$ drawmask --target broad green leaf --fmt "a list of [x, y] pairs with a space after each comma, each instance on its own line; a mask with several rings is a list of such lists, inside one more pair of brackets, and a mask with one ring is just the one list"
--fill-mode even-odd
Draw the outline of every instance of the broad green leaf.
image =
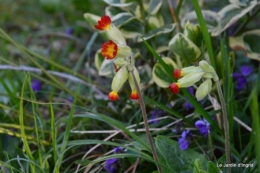
[[100, 69], [98, 73], [100, 76], [113, 77], [114, 68], [113, 63], [113, 61], [104, 59], [104, 60], [101, 65]]
[[258, 29], [259, 30], [254, 30], [246, 32], [242, 35], [238, 37], [230, 37], [229, 40], [230, 46], [234, 51], [239, 50], [240, 50], [244, 51], [247, 57], [253, 59], [260, 61], [260, 48], [259, 50], [260, 44], [260, 30]]
[[162, 5], [162, 0], [151, 0], [149, 5], [148, 12], [150, 14], [156, 14], [159, 10]]
[[180, 32], [173, 37], [169, 43], [170, 50], [175, 54], [176, 54], [186, 61], [186, 63], [193, 63], [198, 62], [201, 58], [201, 52], [199, 48], [190, 40], [182, 34]]
[[195, 160], [199, 160], [201, 164], [201, 166], [203, 170], [207, 170], [207, 160], [204, 155], [198, 153], [191, 149], [186, 149], [188, 150], [183, 151], [179, 148], [179, 144], [175, 141], [168, 138], [169, 137], [162, 136], [158, 136], [155, 141], [156, 147], [159, 151], [160, 155], [164, 156], [164, 160], [159, 160], [161, 161], [165, 161], [167, 165], [173, 173], [176, 172], [178, 173], [184, 171], [192, 171], [193, 169], [193, 164]]
[[220, 171], [216, 165], [216, 164], [210, 161], [208, 163], [208, 173], [220, 173]]
[[242, 8], [239, 6], [235, 4], [231, 4], [226, 6], [220, 11], [218, 12], [218, 16], [222, 17], [221, 18], [220, 23], [219, 21], [218, 27], [214, 29], [211, 33], [212, 36], [217, 36], [223, 31], [229, 27], [239, 19], [244, 16], [244, 15], [250, 11], [256, 6], [257, 2], [258, 1], [251, 1], [249, 6], [245, 7], [247, 8]]
[[124, 3], [121, 2], [121, 0], [103, 0], [103, 1], [112, 6], [117, 7], [128, 7], [134, 4], [134, 2]]
[[[167, 88], [173, 81], [169, 76], [166, 70], [161, 63], [157, 62], [153, 68], [153, 79], [157, 85], [163, 88]], [[173, 73], [174, 68], [175, 69], [178, 68], [175, 62], [171, 59], [167, 57], [166, 58], [162, 58], [162, 59], [166, 64]]]
[[[159, 28], [152, 30], [147, 33], [143, 35], [143, 39], [146, 40], [147, 40], [159, 35], [169, 33], [175, 29], [175, 24], [168, 24], [166, 25], [165, 25]], [[139, 42], [142, 41], [140, 38], [138, 40]]]
[[202, 167], [201, 163], [199, 159], [196, 159], [194, 163], [193, 173], [208, 173], [206, 171], [202, 169]]

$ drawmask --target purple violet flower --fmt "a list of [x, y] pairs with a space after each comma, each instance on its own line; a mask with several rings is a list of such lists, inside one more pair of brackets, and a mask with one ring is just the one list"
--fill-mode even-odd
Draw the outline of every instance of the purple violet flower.
[[68, 102], [73, 103], [74, 99], [74, 97], [70, 95], [67, 99]]
[[[195, 109], [194, 108], [192, 104], [188, 101], [187, 100], [184, 104], [184, 106], [187, 112], [188, 111]], [[195, 91], [193, 87], [191, 86], [192, 87], [188, 87], [187, 89], [192, 96], [194, 96]]]
[[114, 173], [118, 170], [120, 166], [119, 161], [117, 158], [114, 158], [106, 160], [105, 169], [110, 173]]
[[36, 92], [41, 90], [42, 84], [43, 83], [39, 80], [35, 78], [34, 77], [31, 81], [31, 86], [34, 92], [35, 91]]
[[192, 135], [190, 131], [188, 130], [186, 130], [182, 132], [182, 137], [178, 140], [179, 146], [180, 144], [180, 149], [182, 150], [186, 150], [188, 147], [191, 141], [192, 137]]
[[240, 72], [233, 73], [233, 77], [236, 81], [236, 86], [234, 87], [238, 90], [241, 90], [245, 88], [247, 81], [247, 77], [251, 74], [252, 70], [252, 68], [246, 65], [244, 65], [240, 68]]
[[207, 137], [210, 129], [210, 125], [208, 121], [207, 120], [203, 118], [202, 120], [199, 120], [195, 122], [195, 125], [197, 129], [199, 129], [201, 134], [205, 136], [203, 137]]
[[116, 147], [115, 149], [114, 147], [114, 154], [123, 153], [124, 153], [124, 148], [120, 147]]
[[65, 31], [66, 35], [72, 35], [73, 33], [73, 29], [69, 27], [68, 28], [67, 27]]
[[152, 109], [150, 121], [151, 120], [153, 120], [152, 123], [153, 121], [153, 124], [156, 124], [160, 121], [158, 120], [154, 120], [153, 119], [159, 118], [163, 113], [163, 111], [161, 110], [154, 109], [153, 111]]

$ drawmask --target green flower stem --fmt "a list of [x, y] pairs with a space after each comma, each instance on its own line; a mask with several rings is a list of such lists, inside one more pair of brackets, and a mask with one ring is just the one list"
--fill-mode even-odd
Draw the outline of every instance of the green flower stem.
[[[224, 137], [225, 135], [225, 148], [226, 160], [227, 164], [230, 164], [231, 163], [230, 154], [230, 146], [229, 133], [229, 129], [228, 120], [227, 111], [223, 95], [219, 81], [216, 81], [218, 92], [221, 104], [223, 117]], [[229, 166], [228, 168], [228, 173], [232, 172], [231, 171], [231, 169]]]
[[[155, 161], [159, 163], [159, 161], [154, 144], [153, 143], [151, 135], [149, 128], [148, 122], [147, 115], [145, 107], [145, 104], [142, 96], [141, 93], [140, 89], [135, 76], [132, 68], [129, 72], [130, 72], [133, 78], [135, 85], [136, 88], [139, 96], [139, 100], [142, 112], [144, 122], [145, 130], [146, 128], [146, 133], [151, 149], [153, 156]], [[159, 173], [163, 173], [161, 168], [157, 163], [157, 168], [159, 172]]]

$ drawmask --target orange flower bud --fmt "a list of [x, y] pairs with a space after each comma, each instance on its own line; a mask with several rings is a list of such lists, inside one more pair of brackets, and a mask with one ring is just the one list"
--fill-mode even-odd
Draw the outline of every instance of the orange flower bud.
[[138, 95], [137, 91], [132, 91], [131, 95], [130, 96], [131, 100], [138, 100], [139, 99], [139, 95]]
[[111, 91], [108, 96], [109, 100], [114, 101], [118, 100], [118, 96], [117, 92], [113, 91]]
[[116, 44], [111, 40], [109, 42], [105, 42], [102, 46], [102, 51], [101, 49], [102, 55], [103, 56], [108, 60], [115, 58], [117, 54], [118, 48]]
[[172, 92], [174, 94], [178, 94], [179, 92], [179, 87], [180, 89], [179, 83], [172, 83], [169, 87], [169, 88]]
[[100, 18], [102, 19], [99, 20], [97, 25], [95, 25], [95, 28], [101, 30], [106, 30], [110, 28], [111, 20], [112, 19], [108, 16], [106, 15]]
[[182, 77], [182, 73], [181, 70], [177, 69], [175, 69], [173, 73], [174, 78], [178, 79]]

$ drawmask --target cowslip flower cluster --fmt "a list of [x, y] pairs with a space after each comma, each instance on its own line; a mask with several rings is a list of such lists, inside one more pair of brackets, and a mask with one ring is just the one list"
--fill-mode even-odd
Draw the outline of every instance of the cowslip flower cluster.
[[128, 80], [132, 91], [130, 97], [133, 100], [138, 100], [139, 96], [135, 85], [134, 80], [130, 72], [133, 71], [134, 74], [138, 85], [140, 86], [140, 79], [139, 74], [134, 64], [133, 58], [131, 58], [132, 53], [131, 48], [126, 45], [126, 41], [119, 29], [113, 24], [111, 18], [106, 15], [102, 17], [101, 18], [95, 26], [96, 29], [103, 31], [105, 31], [107, 35], [110, 40], [109, 41], [104, 43], [102, 46], [101, 52], [103, 57], [107, 60], [111, 60], [113, 61], [116, 72], [116, 73], [113, 79], [111, 87], [112, 91], [109, 93], [108, 98], [113, 101], [114, 101], [118, 100], [119, 96], [118, 95], [119, 90], [121, 89], [124, 83]]
[[212, 83], [211, 79], [215, 80], [213, 81], [218, 81], [219, 79], [213, 67], [209, 65], [207, 61], [203, 60], [199, 62], [199, 66], [193, 66], [182, 68], [181, 70], [177, 69], [174, 70], [173, 75], [178, 81], [171, 84], [169, 87], [173, 94], [178, 94], [181, 87], [182, 88], [186, 88], [192, 86], [196, 83], [202, 79], [204, 79], [204, 80], [200, 85], [196, 91], [195, 97], [196, 97], [198, 101], [202, 100], [208, 94], [209, 94], [212, 88]]

